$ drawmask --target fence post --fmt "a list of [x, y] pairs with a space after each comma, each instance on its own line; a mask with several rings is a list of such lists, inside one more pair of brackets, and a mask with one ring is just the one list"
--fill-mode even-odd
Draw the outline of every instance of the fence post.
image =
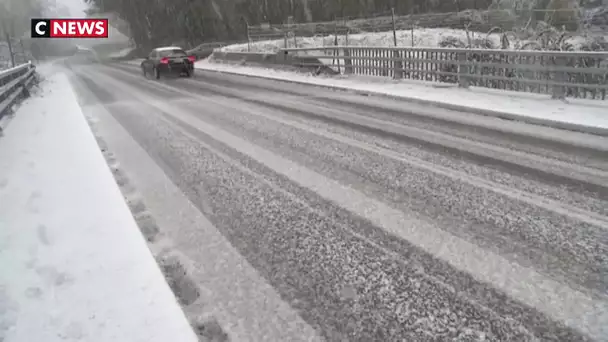
[[345, 48], [347, 49], [344, 49], [344, 66], [345, 74], [353, 74], [353, 72], [352, 59], [349, 57], [351, 56], [351, 52], [349, 48]]
[[411, 46], [414, 47], [415, 45], [415, 39], [414, 32], [415, 24], [412, 24], [411, 29]]
[[23, 41], [23, 39], [19, 39], [20, 45], [21, 46], [23, 62], [26, 63], [29, 58], [29, 56], [26, 56], [26, 50]]
[[395, 19], [395, 12], [394, 8], [391, 8], [392, 27], [393, 33], [394, 46], [396, 47], [397, 45], [396, 26]]
[[470, 66], [463, 64], [468, 62], [468, 60], [467, 55], [468, 55], [467, 51], [461, 51], [463, 52], [458, 52], [458, 58], [457, 56], [458, 66], [458, 81], [459, 87], [466, 88], [470, 87], [469, 86], [469, 67]]
[[[393, 79], [403, 79], [403, 67], [402, 62], [399, 51], [395, 49], [392, 54], [393, 62]], [[398, 44], [397, 41], [396, 30], [395, 13], [394, 8], [391, 8], [392, 27], [393, 31], [393, 37], [394, 45], [396, 48]]]
[[413, 8], [411, 8], [409, 18], [410, 23], [411, 27], [411, 46], [413, 47], [415, 46], [414, 31], [416, 24], [414, 21]]
[[296, 24], [293, 16], [289, 16], [287, 20], [287, 28], [290, 37], [293, 37], [294, 44], [294, 48], [298, 48], [297, 43], [296, 28]]
[[550, 66], [553, 72], [552, 73], [554, 76], [553, 81], [560, 84], [553, 85], [552, 90], [552, 99], [558, 99], [563, 100], [566, 96], [566, 88], [564, 84], [567, 80], [567, 73], [558, 69], [567, 66], [568, 59], [564, 56], [557, 56], [552, 59], [552, 65]]
[[249, 24], [246, 21], [246, 27], [247, 33], [246, 31], [248, 43], [248, 52], [251, 52], [251, 40]]
[[[336, 58], [338, 69], [338, 73], [341, 73], [340, 60], [340, 50], [337, 48], [334, 51], [334, 56], [338, 55], [337, 56], [337, 60]], [[337, 37], [337, 32], [336, 32], [334, 44], [337, 47], [339, 46], [338, 35]]]
[[[353, 74], [353, 66], [351, 56], [351, 49], [347, 48], [345, 49], [344, 50], [344, 64], [345, 74]], [[343, 44], [347, 47], [349, 46], [349, 33], [348, 28], [345, 33], [345, 44]]]
[[403, 71], [404, 73], [403, 66], [403, 61], [401, 56], [401, 52], [399, 50], [395, 49], [394, 51], [393, 49], [393, 65], [394, 69], [393, 74], [394, 79], [403, 79]]

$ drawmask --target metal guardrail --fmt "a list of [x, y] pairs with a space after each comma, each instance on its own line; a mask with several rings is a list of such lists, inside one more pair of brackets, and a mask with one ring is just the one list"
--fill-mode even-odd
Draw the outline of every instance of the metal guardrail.
[[35, 71], [35, 66], [30, 62], [16, 67], [0, 71], [0, 118], [10, 110], [14, 102], [16, 101], [31, 82]]
[[585, 52], [496, 50], [480, 49], [376, 47], [334, 46], [330, 47], [284, 49], [280, 51], [288, 61], [290, 56], [314, 55], [321, 63], [303, 65], [299, 62], [299, 66], [314, 67], [329, 66], [345, 74], [367, 75], [426, 81], [458, 84], [463, 87], [475, 86], [506, 90], [546, 94], [551, 94], [553, 98], [561, 98], [570, 97], [606, 100], [608, 88], [608, 52]]

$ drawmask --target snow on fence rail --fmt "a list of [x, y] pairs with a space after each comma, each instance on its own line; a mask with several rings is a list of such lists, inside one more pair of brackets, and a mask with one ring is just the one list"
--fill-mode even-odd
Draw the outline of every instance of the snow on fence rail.
[[316, 59], [307, 59], [306, 63], [297, 62], [299, 67], [323, 67], [329, 65], [340, 73], [391, 77], [395, 79], [409, 79], [435, 82], [456, 83], [463, 87], [475, 86], [516, 91], [551, 94], [553, 98], [571, 97], [606, 100], [606, 95], [608, 88], [608, 52], [598, 52], [528, 51], [472, 49], [400, 47], [367, 47], [335, 46], [330, 47], [282, 49], [279, 53], [286, 56], [313, 55]]
[[0, 118], [10, 109], [12, 105], [23, 92], [31, 81], [35, 71], [35, 66], [30, 62], [8, 69], [0, 71]]

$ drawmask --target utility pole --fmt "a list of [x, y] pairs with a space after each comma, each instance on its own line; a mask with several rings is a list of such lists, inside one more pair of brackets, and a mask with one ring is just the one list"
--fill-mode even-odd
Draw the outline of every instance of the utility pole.
[[[4, 35], [8, 46], [11, 63], [12, 67], [15, 67], [15, 60], [13, 52], [11, 38], [9, 32], [9, 27], [7, 27], [6, 20], [7, 22], [6, 17], [4, 18], [0, 18], [0, 32], [4, 32]], [[4, 14], [2, 12], [9, 14], [10, 12], [11, 11], [1, 4], [0, 5], [0, 6], [4, 7], [2, 11], [0, 15]], [[8, 17], [8, 21], [10, 21], [9, 26], [10, 24], [11, 31], [13, 31], [13, 19]]]
[[23, 39], [19, 39], [20, 46], [21, 48], [23, 63], [27, 63], [29, 59], [26, 53], [25, 47], [23, 41]]
[[395, 11], [394, 7], [392, 8], [391, 9], [391, 15], [392, 23], [393, 37], [394, 45], [396, 48], [397, 44], [396, 27], [395, 16]]

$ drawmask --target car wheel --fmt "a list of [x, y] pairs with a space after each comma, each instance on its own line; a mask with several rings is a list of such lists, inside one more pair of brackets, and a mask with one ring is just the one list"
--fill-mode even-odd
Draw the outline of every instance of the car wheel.
[[155, 79], [158, 79], [156, 80], [160, 79], [160, 72], [158, 68], [154, 68], [154, 75]]

